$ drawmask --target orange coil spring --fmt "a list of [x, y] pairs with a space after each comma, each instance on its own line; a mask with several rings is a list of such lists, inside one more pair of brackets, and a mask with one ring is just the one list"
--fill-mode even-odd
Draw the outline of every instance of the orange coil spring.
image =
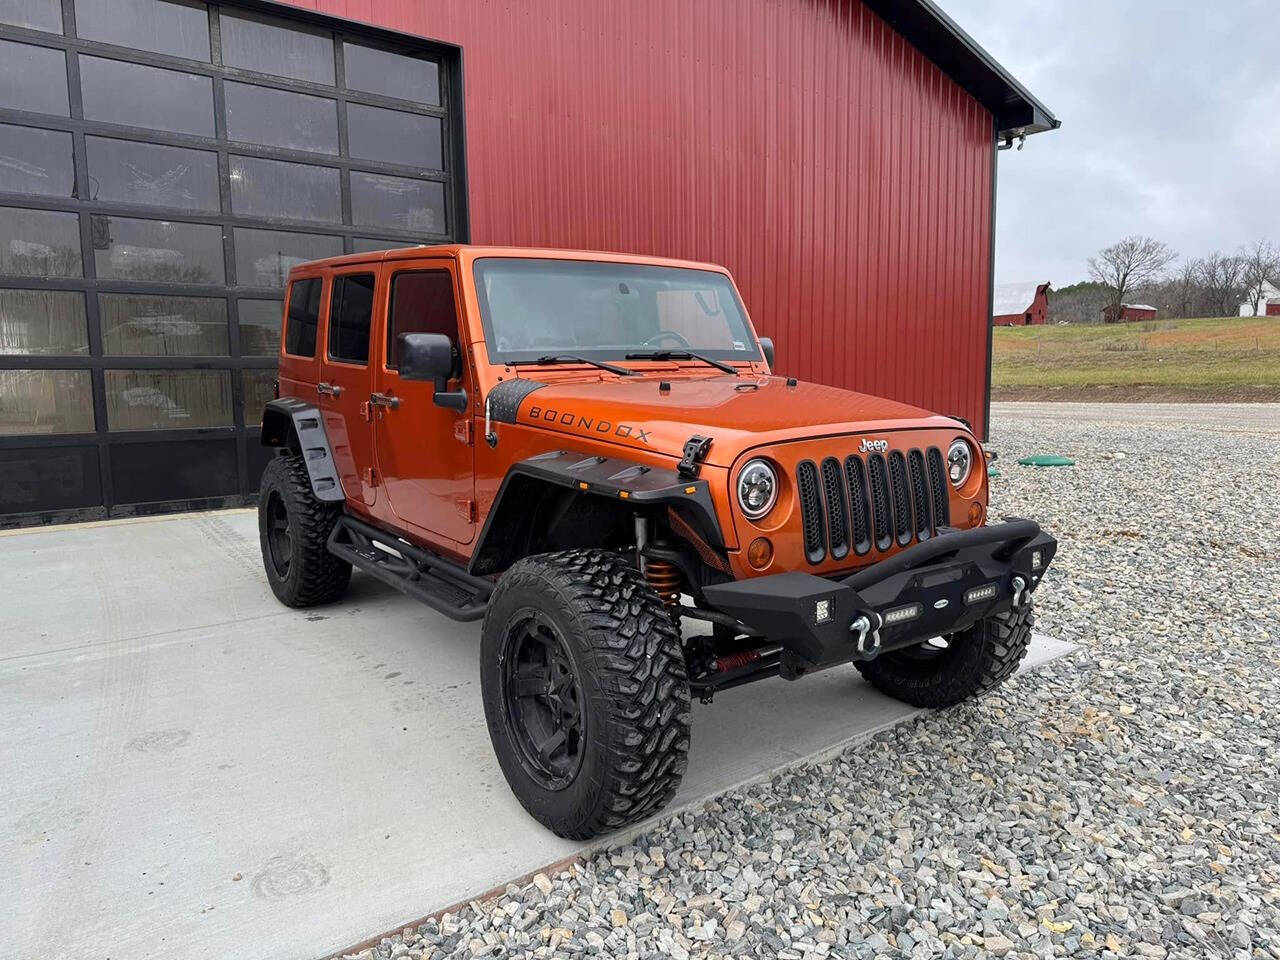
[[643, 572], [650, 585], [669, 609], [678, 605], [683, 581], [679, 569], [668, 561], [646, 558], [643, 565]]

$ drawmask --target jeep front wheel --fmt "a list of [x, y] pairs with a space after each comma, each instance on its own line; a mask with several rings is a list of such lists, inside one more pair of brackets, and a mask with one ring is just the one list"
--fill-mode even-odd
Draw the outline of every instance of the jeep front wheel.
[[341, 512], [341, 504], [323, 503], [313, 495], [306, 467], [299, 455], [283, 455], [271, 460], [261, 477], [259, 497], [259, 518], [260, 540], [265, 570], [272, 591], [281, 602], [292, 607], [307, 607], [336, 600], [346, 591], [351, 575], [351, 565], [330, 553], [327, 547], [328, 538]]
[[679, 634], [662, 603], [636, 568], [618, 555], [596, 550], [576, 550], [528, 557], [507, 570], [492, 595], [484, 623], [481, 651], [481, 681], [486, 718], [497, 759], [514, 794], [533, 817], [560, 836], [581, 841], [634, 822], [661, 810], [674, 795], [685, 770], [690, 734], [690, 692]]
[[870, 683], [883, 693], [915, 706], [937, 708], [950, 706], [993, 689], [1014, 673], [1027, 651], [1034, 621], [1030, 599], [1022, 608], [988, 616], [965, 630], [946, 637], [886, 653], [868, 661], [856, 661], [855, 666]]

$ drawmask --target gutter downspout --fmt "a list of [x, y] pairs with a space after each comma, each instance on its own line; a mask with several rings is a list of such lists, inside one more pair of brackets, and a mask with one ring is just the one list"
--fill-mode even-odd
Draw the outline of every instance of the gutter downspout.
[[991, 172], [990, 185], [991, 192], [989, 228], [989, 249], [988, 308], [986, 312], [987, 328], [987, 345], [985, 391], [982, 440], [985, 444], [990, 439], [990, 423], [993, 349], [993, 317], [995, 274], [995, 252], [997, 177], [997, 159], [1001, 148], [997, 122], [993, 116], [992, 123]]

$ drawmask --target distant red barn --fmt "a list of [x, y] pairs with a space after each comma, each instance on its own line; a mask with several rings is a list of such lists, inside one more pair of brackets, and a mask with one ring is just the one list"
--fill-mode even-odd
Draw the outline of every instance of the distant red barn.
[[1266, 316], [1280, 317], [1280, 299], [1269, 300], [1266, 305]]
[[1120, 315], [1117, 322], [1113, 305], [1106, 305], [1102, 311], [1103, 323], [1126, 322], [1152, 320], [1157, 318], [1157, 308], [1153, 306], [1144, 304], [1130, 304], [1126, 303], [1121, 305]]
[[993, 325], [1000, 326], [1041, 325], [1047, 323], [1047, 295], [1051, 286], [1050, 282], [1038, 283], [1002, 283], [993, 287]]

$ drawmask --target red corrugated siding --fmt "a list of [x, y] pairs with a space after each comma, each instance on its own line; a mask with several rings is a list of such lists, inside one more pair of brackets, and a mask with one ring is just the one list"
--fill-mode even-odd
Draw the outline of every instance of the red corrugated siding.
[[715, 261], [733, 270], [758, 329], [776, 339], [780, 372], [896, 398], [968, 419], [982, 431], [987, 358], [992, 119], [989, 113], [859, 2], [742, 2], [738, 0], [539, 0], [315, 0], [298, 5], [463, 46], [472, 241], [616, 250]]

